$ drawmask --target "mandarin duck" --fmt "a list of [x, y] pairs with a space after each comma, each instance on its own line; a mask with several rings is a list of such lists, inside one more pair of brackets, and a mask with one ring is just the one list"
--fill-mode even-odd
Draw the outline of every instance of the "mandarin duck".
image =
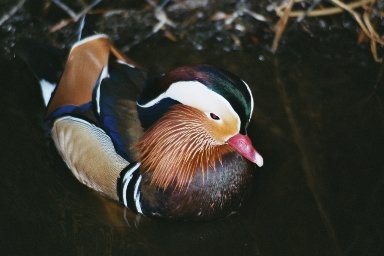
[[[247, 128], [252, 115], [254, 104], [251, 91], [247, 84], [232, 73], [206, 65], [185, 66], [174, 69], [156, 79], [149, 79], [144, 70], [115, 47], [107, 35], [97, 34], [78, 41], [70, 50], [64, 66], [57, 60], [50, 61], [46, 68], [41, 67], [41, 62], [45, 61], [44, 55], [39, 55], [40, 64], [36, 68], [30, 59], [33, 54], [20, 54], [35, 71], [40, 83], [46, 108], [46, 119], [52, 139], [60, 155], [74, 176], [82, 183], [142, 215], [175, 219], [205, 220], [228, 215], [238, 210], [250, 188], [255, 164], [261, 167], [264, 159], [254, 148], [247, 134]], [[54, 72], [59, 68], [64, 68], [56, 84]]]

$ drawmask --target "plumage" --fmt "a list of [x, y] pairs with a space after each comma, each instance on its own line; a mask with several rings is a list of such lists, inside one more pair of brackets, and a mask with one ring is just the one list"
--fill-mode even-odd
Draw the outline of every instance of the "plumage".
[[[58, 151], [70, 170], [79, 181], [115, 200], [134, 211], [144, 215], [178, 219], [208, 219], [231, 214], [239, 208], [250, 189], [254, 167], [254, 163], [262, 167], [264, 161], [254, 148], [246, 133], [253, 111], [253, 97], [247, 84], [236, 76], [226, 71], [207, 65], [188, 66], [177, 68], [153, 80], [148, 79], [145, 71], [113, 46], [109, 38], [104, 35], [95, 35], [81, 40], [73, 46], [69, 53], [60, 78], [47, 106], [47, 122], [51, 128], [50, 133]], [[25, 57], [32, 69], [34, 62]], [[44, 81], [44, 77], [37, 75], [40, 81]], [[46, 99], [50, 90], [45, 90]]]
[[220, 164], [223, 155], [234, 150], [229, 145], [225, 144], [219, 145], [211, 138], [203, 124], [207, 117], [202, 113], [189, 106], [179, 104], [174, 106], [153, 126], [140, 138], [137, 144], [139, 155], [139, 160], [146, 171], [153, 172], [151, 183], [161, 188], [166, 189], [172, 184], [177, 188], [184, 188], [189, 185], [199, 168], [204, 177], [208, 169], [214, 169], [216, 164]]

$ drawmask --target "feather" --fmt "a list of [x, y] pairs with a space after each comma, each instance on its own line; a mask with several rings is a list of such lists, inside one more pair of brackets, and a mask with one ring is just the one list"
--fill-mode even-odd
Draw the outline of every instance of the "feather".
[[181, 190], [188, 187], [193, 178], [199, 170], [204, 174], [215, 169], [217, 163], [221, 163], [221, 157], [225, 154], [233, 151], [231, 147], [226, 144], [218, 144], [210, 135], [207, 130], [206, 119], [206, 115], [202, 112], [196, 109], [182, 104], [172, 106], [169, 112], [165, 115], [153, 126], [146, 132], [136, 145], [139, 153], [139, 158], [145, 171], [152, 172], [151, 183], [166, 190], [171, 184], [177, 189]]
[[136, 100], [145, 82], [145, 73], [141, 70], [125, 63], [117, 62], [114, 59], [110, 61], [109, 67], [110, 76], [102, 81], [100, 85], [100, 119], [103, 127], [114, 143], [117, 152], [129, 161], [133, 161], [136, 159], [134, 150], [132, 150], [131, 145], [135, 143], [142, 134], [142, 130], [137, 113], [136, 104]]

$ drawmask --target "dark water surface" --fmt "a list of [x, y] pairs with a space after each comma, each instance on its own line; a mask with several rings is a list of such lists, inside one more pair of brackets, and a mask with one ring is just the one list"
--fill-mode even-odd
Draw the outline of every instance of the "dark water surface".
[[1, 58], [0, 63], [1, 94], [0, 151], [1, 158], [0, 177], [0, 255], [272, 255], [384, 255], [384, 89], [383, 66], [373, 62], [367, 49], [355, 45], [354, 34], [337, 32], [329, 38], [323, 40], [302, 35], [294, 36], [283, 45], [280, 52], [274, 56], [256, 47], [228, 53], [214, 48], [198, 51], [187, 45], [170, 42], [156, 36], [133, 48], [128, 54], [144, 66], [161, 72], [182, 64], [207, 63], [228, 69], [242, 77], [252, 88], [255, 101], [255, 111], [249, 131], [256, 147], [264, 157], [265, 167], [257, 169], [256, 182], [252, 197], [239, 214], [218, 221], [202, 223], [165, 222], [137, 216], [83, 186], [74, 178], [61, 160], [49, 138], [45, 136], [42, 125], [43, 107], [37, 84], [24, 64], [18, 59]]

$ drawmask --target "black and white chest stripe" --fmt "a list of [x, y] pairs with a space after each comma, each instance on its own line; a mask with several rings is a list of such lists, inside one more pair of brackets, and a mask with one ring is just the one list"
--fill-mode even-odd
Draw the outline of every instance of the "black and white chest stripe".
[[139, 167], [140, 167], [140, 163], [131, 163], [121, 172], [119, 177], [117, 181], [117, 192], [119, 199], [120, 203], [126, 207], [138, 213], [143, 214], [141, 206], [141, 198], [140, 185], [142, 178]]

